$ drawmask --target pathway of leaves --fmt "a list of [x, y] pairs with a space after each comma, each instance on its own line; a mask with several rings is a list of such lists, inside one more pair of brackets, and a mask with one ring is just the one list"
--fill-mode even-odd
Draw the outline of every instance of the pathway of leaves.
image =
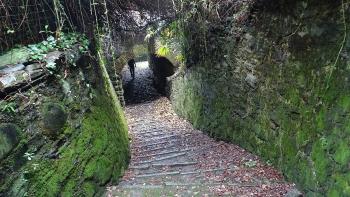
[[[260, 196], [284, 196], [287, 192], [294, 188], [294, 184], [286, 183], [280, 173], [270, 166], [260, 161], [258, 157], [237, 146], [220, 141], [216, 141], [199, 131], [195, 129], [187, 122], [178, 117], [171, 108], [170, 102], [165, 98], [160, 98], [144, 103], [129, 105], [126, 108], [126, 114], [129, 125], [130, 136], [132, 140], [131, 147], [132, 155], [129, 168], [118, 186], [112, 186], [107, 189], [107, 196], [131, 197], [146, 196]], [[137, 73], [142, 72], [142, 68], [138, 68]], [[135, 80], [142, 80], [142, 78], [138, 78]]]

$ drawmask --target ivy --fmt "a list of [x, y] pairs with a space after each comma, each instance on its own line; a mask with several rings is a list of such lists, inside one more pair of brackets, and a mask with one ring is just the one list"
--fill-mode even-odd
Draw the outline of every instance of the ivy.
[[43, 60], [48, 52], [56, 47], [56, 41], [54, 37], [50, 36], [48, 38], [40, 43], [28, 46], [30, 53], [31, 57], [30, 60], [35, 61], [43, 61]]
[[62, 51], [71, 49], [75, 46], [78, 46], [80, 54], [81, 53], [87, 53], [88, 51], [89, 41], [86, 36], [78, 33], [62, 33], [64, 32], [60, 33], [58, 38], [56, 38], [52, 36], [50, 36], [45, 40], [39, 43], [31, 45], [27, 45], [30, 52], [31, 57], [30, 58], [31, 61], [45, 63], [46, 67], [51, 73], [56, 70], [56, 63], [54, 62], [48, 62], [45, 58], [48, 53], [55, 50], [60, 50]]
[[15, 113], [16, 111], [16, 104], [13, 102], [7, 102], [3, 101], [5, 102], [0, 103], [0, 111], [3, 112], [10, 114]]

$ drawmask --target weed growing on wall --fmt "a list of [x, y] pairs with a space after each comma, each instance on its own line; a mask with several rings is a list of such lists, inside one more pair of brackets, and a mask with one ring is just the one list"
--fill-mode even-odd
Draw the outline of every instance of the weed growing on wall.
[[63, 51], [71, 49], [76, 46], [78, 46], [81, 53], [85, 53], [88, 51], [89, 41], [86, 36], [83, 35], [78, 33], [62, 33], [64, 32], [60, 33], [58, 38], [56, 38], [52, 36], [50, 36], [45, 40], [37, 44], [28, 45], [28, 49], [29, 49], [31, 55], [30, 60], [36, 62], [45, 63], [47, 69], [51, 72], [55, 71], [56, 69], [56, 63], [46, 59], [46, 55], [50, 52], [55, 50], [59, 50]]

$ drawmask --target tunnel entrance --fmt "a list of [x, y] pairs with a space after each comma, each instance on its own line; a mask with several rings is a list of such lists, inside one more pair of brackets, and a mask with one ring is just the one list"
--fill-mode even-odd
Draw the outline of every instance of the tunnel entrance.
[[135, 73], [135, 79], [132, 79], [129, 68], [126, 64], [122, 72], [123, 80], [124, 96], [126, 105], [138, 104], [141, 103], [150, 102], [157, 99], [161, 97], [161, 94], [155, 89], [154, 84], [154, 76], [152, 70], [151, 70], [147, 61], [140, 62], [136, 62]]
[[[165, 57], [154, 54], [149, 55], [147, 49], [141, 44], [133, 46], [133, 51], [134, 57], [132, 58], [136, 61], [135, 74], [135, 79], [132, 79], [131, 73], [127, 64], [124, 67], [122, 72], [124, 95], [126, 105], [137, 104], [145, 102], [149, 102], [157, 99], [163, 96], [169, 96], [169, 89], [167, 81], [167, 77], [172, 76], [175, 72], [175, 67], [171, 61]], [[147, 55], [149, 60], [147, 62]]]

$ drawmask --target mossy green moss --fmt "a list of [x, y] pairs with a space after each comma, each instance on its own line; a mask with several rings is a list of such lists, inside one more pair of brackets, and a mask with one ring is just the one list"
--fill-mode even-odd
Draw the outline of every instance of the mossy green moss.
[[110, 98], [105, 93], [97, 92], [91, 112], [87, 113], [82, 124], [81, 129], [72, 131], [72, 137], [71, 142], [68, 147], [64, 148], [61, 152], [59, 159], [53, 160], [44, 158], [32, 162], [38, 164], [39, 169], [31, 172], [29, 180], [29, 194], [35, 196], [56, 196], [60, 194], [68, 196], [92, 196], [96, 193], [101, 193], [105, 184], [112, 180], [116, 180], [123, 173], [122, 171], [127, 165], [129, 156], [128, 151], [128, 142], [126, 126], [122, 111], [118, 105], [114, 104]]
[[6, 65], [22, 63], [26, 61], [30, 56], [30, 52], [27, 47], [23, 47], [19, 48], [15, 48], [8, 52], [4, 54], [0, 54], [0, 68], [2, 68], [6, 66]]
[[[15, 123], [19, 125], [26, 131], [17, 135], [17, 129], [11, 129], [9, 137], [6, 132], [6, 138], [10, 138], [12, 144], [10, 148], [6, 143], [6, 153], [12, 151], [4, 160], [0, 153], [0, 196], [14, 196], [18, 197], [35, 196], [103, 196], [107, 182], [116, 184], [126, 168], [129, 160], [129, 152], [127, 126], [122, 108], [116, 95], [106, 70], [106, 58], [98, 56], [99, 62], [94, 59], [85, 56], [77, 62], [77, 66], [73, 67], [66, 65], [62, 65], [62, 71], [69, 71], [70, 75], [65, 76], [65, 83], [60, 82], [61, 75], [49, 78], [44, 85], [36, 86], [29, 91], [22, 94], [18, 100], [19, 105], [18, 114], [15, 119]], [[2, 129], [0, 124], [0, 152], [2, 152]], [[70, 93], [67, 95], [67, 86]]]
[[[104, 192], [104, 186], [109, 182], [116, 182], [122, 174], [128, 163], [129, 157], [127, 126], [123, 111], [108, 77], [104, 63], [101, 61], [98, 68], [99, 72], [94, 74], [102, 76], [99, 81], [96, 88], [92, 93], [94, 96], [90, 109], [84, 114], [79, 127], [72, 125], [68, 125], [63, 132], [69, 134], [69, 143], [65, 146], [59, 148], [59, 155], [57, 159], [51, 159], [44, 157], [32, 160], [27, 166], [28, 192], [28, 196], [101, 196]], [[38, 168], [32, 169], [32, 164], [36, 164]]]
[[[196, 38], [201, 41], [191, 41], [191, 37], [198, 36], [195, 32], [188, 31], [188, 58], [197, 61], [181, 75], [172, 82], [172, 100], [175, 111], [189, 120], [197, 127], [202, 129], [217, 138], [237, 143], [248, 150], [258, 154], [281, 169], [287, 179], [295, 182], [309, 196], [318, 196], [327, 194], [331, 196], [348, 196], [350, 169], [350, 104], [349, 81], [350, 71], [348, 67], [349, 57], [340, 58], [336, 61], [344, 34], [349, 32], [344, 32], [344, 22], [338, 14], [342, 7], [323, 2], [318, 4], [310, 4], [307, 11], [314, 14], [310, 18], [302, 22], [300, 29], [307, 31], [305, 36], [300, 36], [298, 32], [290, 37], [280, 40], [285, 31], [293, 23], [293, 19], [286, 13], [273, 12], [257, 11], [260, 19], [258, 23], [248, 28], [234, 23], [229, 31], [237, 30], [238, 35], [242, 27], [247, 31], [234, 46], [227, 44], [220, 45], [216, 43], [220, 41], [218, 32], [214, 35], [209, 35], [210, 40], [205, 40], [215, 46], [220, 46], [218, 51], [224, 51], [219, 57], [209, 54], [199, 54], [200, 42], [204, 42], [206, 37]], [[322, 28], [328, 32], [322, 36], [316, 36], [312, 34], [314, 25]], [[246, 80], [248, 74], [256, 76], [258, 83], [257, 87], [253, 87]], [[348, 54], [350, 50], [350, 44], [343, 48], [342, 54]], [[227, 40], [234, 39], [234, 36], [221, 32]], [[290, 12], [299, 12], [299, 8], [289, 7]], [[215, 67], [223, 61], [227, 62], [226, 66]], [[328, 24], [333, 24], [332, 28], [327, 28]], [[350, 26], [350, 19], [346, 26]]]

